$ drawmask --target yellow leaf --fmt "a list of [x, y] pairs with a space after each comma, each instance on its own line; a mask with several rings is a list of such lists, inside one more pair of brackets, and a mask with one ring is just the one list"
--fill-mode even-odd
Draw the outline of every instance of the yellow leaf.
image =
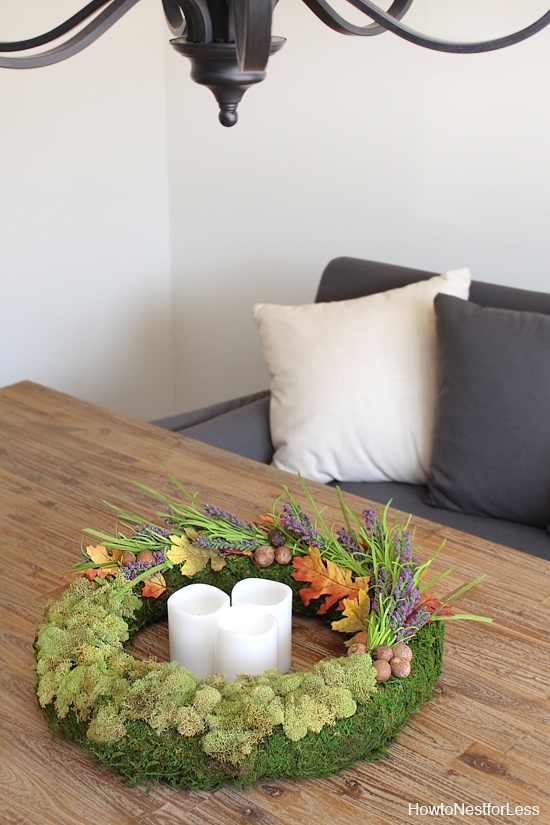
[[351, 599], [343, 598], [344, 609], [343, 611], [345, 618], [331, 623], [332, 629], [342, 632], [354, 633], [368, 629], [368, 621], [370, 610], [370, 599], [366, 590], [359, 590], [356, 598]]
[[166, 557], [176, 565], [184, 563], [190, 548], [192, 549], [192, 544], [184, 533], [182, 536], [173, 535], [169, 536], [172, 546], [170, 550], [166, 552]]
[[181, 573], [183, 576], [192, 577], [198, 572], [202, 571], [210, 561], [212, 569], [217, 573], [225, 566], [226, 562], [218, 551], [205, 548], [195, 547], [186, 535], [179, 536], [173, 535], [169, 537], [173, 547], [166, 554], [167, 558], [176, 565], [181, 565]]
[[218, 572], [224, 567], [226, 563], [225, 559], [220, 555], [213, 554], [210, 559], [211, 567], [214, 572]]
[[86, 553], [91, 560], [97, 564], [102, 564], [112, 562], [118, 562], [121, 555], [121, 551], [117, 549], [110, 551], [102, 545], [95, 546], [88, 546], [86, 549]]
[[84, 571], [86, 575], [93, 580], [93, 578], [98, 577], [103, 578], [107, 575], [115, 575], [118, 569], [118, 562], [122, 554], [120, 550], [116, 549], [109, 551], [102, 545], [95, 546], [87, 546], [86, 553], [91, 560], [98, 565], [103, 565], [113, 563], [112, 566]]

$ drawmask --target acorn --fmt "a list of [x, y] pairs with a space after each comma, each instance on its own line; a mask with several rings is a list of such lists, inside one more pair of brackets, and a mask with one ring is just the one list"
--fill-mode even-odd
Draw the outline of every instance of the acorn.
[[387, 645], [378, 645], [371, 651], [371, 655], [373, 660], [380, 660], [388, 662], [395, 656], [391, 648]]
[[403, 643], [397, 643], [392, 647], [393, 655], [394, 657], [398, 657], [405, 660], [410, 662], [413, 658], [413, 654], [410, 648], [407, 644]]
[[280, 529], [276, 528], [272, 528], [267, 535], [268, 541], [270, 545], [276, 548], [280, 547], [284, 545], [286, 540], [286, 536], [284, 534]]
[[368, 647], [368, 635], [366, 631], [361, 631], [356, 634], [352, 638], [351, 643], [359, 643], [363, 644]]
[[367, 652], [366, 644], [358, 643], [353, 643], [348, 649], [347, 654], [348, 656], [356, 654], [363, 654]]
[[372, 662], [377, 672], [376, 677], [376, 681], [379, 683], [385, 682], [389, 679], [392, 674], [392, 671], [389, 663], [383, 659], [379, 659]]
[[254, 552], [252, 558], [255, 565], [260, 568], [267, 568], [273, 564], [275, 557], [275, 553], [273, 547], [266, 545], [261, 545]]
[[292, 560], [293, 556], [292, 552], [290, 548], [286, 546], [280, 546], [275, 550], [274, 557], [276, 562], [281, 565], [285, 565], [289, 564]]
[[155, 561], [154, 557], [152, 552], [148, 550], [143, 550], [138, 553], [136, 560], [142, 564], [146, 564], [148, 563], [154, 565]]
[[121, 566], [125, 567], [135, 562], [136, 558], [135, 554], [131, 551], [124, 551], [120, 558], [120, 562]]
[[409, 676], [411, 671], [411, 667], [410, 662], [406, 660], [399, 657], [394, 657], [390, 662], [391, 674], [397, 678], [405, 678]]

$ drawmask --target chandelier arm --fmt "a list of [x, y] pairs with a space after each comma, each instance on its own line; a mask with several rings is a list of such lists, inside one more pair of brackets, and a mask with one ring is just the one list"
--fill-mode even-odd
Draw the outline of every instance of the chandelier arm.
[[41, 35], [21, 41], [4, 42], [0, 42], [0, 52], [5, 52], [22, 51], [42, 46], [66, 34], [91, 16], [104, 6], [108, 4], [111, 0], [93, 0], [83, 8], [68, 19], [53, 29]]
[[264, 72], [270, 55], [273, 11], [273, 0], [232, 0], [232, 12], [239, 69], [243, 72]]
[[209, 9], [206, 0], [176, 0], [182, 11], [187, 24], [188, 37], [193, 41], [207, 43], [212, 42], [213, 38], [213, 24]]
[[162, 0], [162, 3], [166, 21], [171, 32], [174, 36], [179, 37], [183, 36], [186, 30], [186, 21], [181, 8], [177, 0]]
[[[269, 57], [273, 11], [273, 0], [233, 0], [232, 7], [238, 62], [241, 71], [264, 71]], [[325, 0], [305, 0], [306, 4], [327, 24], [341, 33], [360, 35], [375, 35], [383, 33], [386, 29], [375, 22], [363, 27], [355, 26], [349, 23], [330, 7]], [[412, 4], [413, 0], [394, 0], [387, 13], [397, 19], [401, 19]]]
[[[327, 0], [302, 0], [318, 18], [326, 25], [335, 31], [341, 34], [357, 36], [372, 36], [381, 34], [388, 30], [387, 28], [374, 22], [365, 26], [359, 26], [351, 23], [344, 18], [330, 6]], [[387, 15], [391, 15], [395, 19], [400, 20], [406, 13], [412, 4], [414, 0], [395, 0], [387, 11]]]
[[206, 0], [162, 0], [166, 18], [170, 29], [177, 38], [185, 34], [191, 42], [211, 43], [213, 39], [213, 28], [211, 16]]
[[512, 34], [486, 41], [472, 42], [463, 42], [449, 41], [425, 35], [400, 23], [369, 0], [347, 0], [353, 5], [387, 30], [412, 43], [433, 50], [452, 53], [479, 53], [504, 48], [525, 40], [550, 24], [550, 10], [532, 24]]
[[73, 37], [53, 49], [32, 56], [12, 57], [4, 57], [0, 55], [0, 68], [24, 69], [41, 67], [54, 64], [66, 59], [81, 51], [96, 40], [136, 4], [140, 0], [112, 0], [111, 4], [90, 23]]

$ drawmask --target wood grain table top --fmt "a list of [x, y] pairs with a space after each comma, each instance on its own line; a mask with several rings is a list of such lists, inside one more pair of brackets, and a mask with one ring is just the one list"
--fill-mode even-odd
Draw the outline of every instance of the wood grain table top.
[[[410, 720], [383, 763], [359, 763], [329, 779], [263, 780], [246, 789], [227, 784], [215, 792], [177, 791], [165, 785], [129, 788], [90, 761], [74, 743], [53, 739], [35, 701], [32, 642], [47, 599], [59, 597], [67, 585], [61, 575], [79, 560], [83, 527], [113, 532], [114, 519], [104, 500], [150, 518], [158, 508], [135, 484], [134, 480], [173, 497], [170, 474], [203, 499], [252, 519], [265, 512], [286, 483], [298, 500], [304, 500], [295, 477], [28, 382], [0, 389], [0, 688], [0, 825], [226, 825], [403, 825], [418, 822], [466, 823], [470, 822], [550, 825], [550, 563], [416, 518], [416, 542], [426, 558], [446, 539], [446, 546], [432, 567], [437, 573], [452, 566], [454, 573], [439, 582], [434, 594], [441, 598], [484, 572], [485, 582], [458, 598], [457, 609], [493, 617], [492, 624], [459, 621], [447, 623], [443, 672], [433, 698]], [[314, 618], [295, 622], [295, 666], [307, 668], [324, 655], [342, 655], [334, 650], [336, 634], [318, 628]], [[162, 624], [141, 633], [134, 654], [168, 658], [167, 629]], [[338, 515], [335, 490], [311, 483], [310, 490], [318, 503]], [[366, 502], [345, 496], [360, 512]]]

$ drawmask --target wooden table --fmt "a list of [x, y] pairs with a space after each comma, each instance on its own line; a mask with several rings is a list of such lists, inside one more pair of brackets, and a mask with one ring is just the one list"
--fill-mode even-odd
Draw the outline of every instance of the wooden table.
[[[417, 519], [417, 542], [428, 556], [446, 537], [447, 547], [436, 564], [436, 571], [452, 566], [455, 572], [440, 583], [439, 596], [486, 572], [485, 582], [459, 599], [460, 609], [493, 616], [492, 625], [456, 621], [447, 625], [444, 669], [434, 697], [405, 727], [388, 760], [378, 764], [361, 763], [328, 780], [265, 780], [243, 791], [228, 784], [216, 792], [177, 791], [167, 786], [128, 788], [88, 760], [73, 743], [53, 740], [35, 703], [32, 646], [34, 631], [48, 597], [59, 597], [66, 585], [59, 576], [78, 560], [83, 527], [112, 531], [115, 521], [102, 499], [149, 517], [156, 505], [133, 484], [134, 479], [173, 496], [170, 474], [211, 502], [251, 518], [265, 511], [286, 482], [300, 500], [300, 488], [291, 476], [25, 381], [0, 391], [0, 497], [1, 587], [0, 822], [4, 825], [172, 825], [176, 823], [256, 825], [402, 825], [417, 822], [550, 823], [550, 641], [550, 563]], [[317, 633], [314, 620], [303, 620], [297, 630], [296, 665], [306, 667], [327, 653], [337, 634]], [[143, 640], [143, 649], [167, 656], [166, 627]], [[336, 495], [332, 489], [312, 484], [311, 489], [318, 502], [336, 513]], [[481, 816], [462, 814], [454, 805], [481, 807]], [[540, 814], [517, 815], [516, 806], [538, 806]], [[429, 814], [424, 806], [450, 806], [446, 815]]]

